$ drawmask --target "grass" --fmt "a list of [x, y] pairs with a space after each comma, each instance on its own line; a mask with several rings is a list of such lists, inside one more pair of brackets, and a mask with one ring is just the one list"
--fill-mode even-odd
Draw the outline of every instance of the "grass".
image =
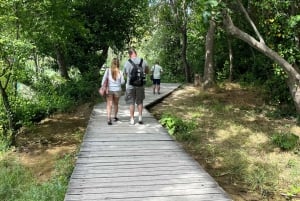
[[7, 201], [48, 201], [54, 201], [63, 200], [67, 187], [68, 183], [68, 179], [72, 172], [73, 166], [72, 167], [74, 156], [70, 155], [65, 156], [57, 161], [56, 168], [53, 175], [51, 179], [46, 182], [40, 183], [36, 180], [36, 177], [32, 174], [31, 170], [25, 167], [18, 162], [15, 158], [11, 156], [7, 156], [0, 160], [0, 200]]
[[[177, 125], [181, 126], [184, 122], [193, 122], [196, 126], [188, 126], [190, 135], [186, 138], [178, 138], [177, 136], [186, 135], [186, 131], [181, 133], [173, 134], [184, 146], [189, 153], [204, 167], [235, 200], [288, 200], [294, 197], [300, 196], [300, 183], [299, 144], [300, 128], [297, 124], [297, 118], [283, 118], [273, 117], [269, 115], [275, 109], [270, 106], [265, 104], [258, 89], [250, 89], [242, 88], [237, 85], [230, 84], [210, 91], [203, 91], [192, 86], [186, 86], [182, 89], [178, 90], [160, 104], [151, 109], [157, 119], [164, 121], [165, 115], [168, 114], [168, 118], [177, 119]], [[293, 137], [282, 138], [278, 138], [286, 134]]]
[[76, 160], [75, 156], [79, 148], [87, 126], [91, 111], [92, 111], [91, 103], [86, 103], [68, 112], [54, 114], [44, 120], [38, 124], [27, 127], [21, 130], [18, 136], [16, 146], [8, 150], [0, 151], [0, 200], [7, 201], [57, 201], [64, 200], [65, 193], [67, 189], [68, 182], [70, 177]]

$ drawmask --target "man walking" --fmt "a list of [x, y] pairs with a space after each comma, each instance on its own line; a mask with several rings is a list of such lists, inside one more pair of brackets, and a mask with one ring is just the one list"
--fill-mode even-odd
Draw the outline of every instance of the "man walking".
[[[134, 114], [135, 110], [135, 103], [137, 106], [138, 111], [139, 115], [138, 118], [138, 122], [139, 124], [143, 124], [142, 116], [143, 106], [143, 101], [145, 98], [145, 94], [144, 81], [146, 80], [142, 80], [142, 84], [136, 84], [133, 80], [133, 78], [138, 79], [145, 79], [145, 75], [149, 72], [148, 66], [146, 61], [141, 58], [137, 56], [137, 52], [134, 48], [130, 48], [128, 52], [129, 56], [129, 60], [125, 62], [124, 68], [124, 72], [127, 77], [126, 86], [125, 100], [127, 105], [129, 105], [130, 113], [130, 124], [133, 125], [135, 124]], [[141, 72], [137, 70], [139, 66], [140, 67], [142, 68]], [[136, 77], [140, 76], [140, 78], [136, 78]]]
[[153, 76], [153, 81], [152, 79], [153, 85], [153, 93], [154, 95], [157, 91], [157, 93], [160, 94], [160, 88], [161, 74], [163, 71], [162, 67], [160, 66], [158, 60], [153, 67], [152, 65], [151, 71]]

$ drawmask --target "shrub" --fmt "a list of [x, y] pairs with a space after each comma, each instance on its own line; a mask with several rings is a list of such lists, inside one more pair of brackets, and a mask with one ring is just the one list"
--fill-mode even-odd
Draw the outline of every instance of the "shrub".
[[272, 142], [283, 150], [292, 150], [298, 145], [299, 141], [299, 136], [296, 135], [292, 133], [275, 133], [272, 137]]
[[165, 127], [168, 129], [169, 134], [175, 136], [178, 140], [185, 141], [191, 140], [192, 136], [191, 132], [196, 126], [197, 125], [193, 122], [185, 121], [177, 117], [169, 115], [171, 114], [165, 114], [167, 115], [163, 115], [159, 122]]

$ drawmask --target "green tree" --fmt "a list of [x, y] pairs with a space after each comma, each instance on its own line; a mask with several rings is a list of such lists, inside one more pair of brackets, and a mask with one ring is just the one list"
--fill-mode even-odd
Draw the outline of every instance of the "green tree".
[[5, 138], [11, 138], [13, 144], [15, 139], [14, 139], [16, 132], [18, 128], [18, 121], [15, 110], [12, 108], [15, 108], [15, 100], [17, 96], [16, 85], [18, 78], [18, 73], [23, 70], [24, 63], [29, 56], [28, 52], [30, 52], [33, 46], [27, 41], [22, 40], [19, 33], [20, 29], [18, 18], [18, 5], [19, 1], [5, 1], [1, 0], [1, 4], [0, 11], [1, 14], [0, 19], [1, 28], [0, 29], [0, 93], [3, 107], [6, 115], [4, 119], [1, 120], [3, 136]]
[[88, 1], [84, 1], [76, 7], [79, 15], [83, 22], [84, 26], [88, 33], [84, 35], [77, 35], [72, 42], [73, 45], [71, 49], [76, 50], [69, 55], [77, 55], [72, 57], [72, 61], [75, 61], [74, 65], [78, 66], [79, 70], [83, 73], [91, 71], [95, 73], [106, 60], [109, 46], [116, 51], [123, 50], [126, 46], [135, 42], [133, 39], [141, 38], [146, 30], [144, 27], [146, 25], [149, 18], [147, 1], [143, 0], [137, 0], [123, 1], [119, 0], [107, 1], [109, 0], [103, 1], [92, 0]]
[[[84, 1], [62, 0], [29, 1], [15, 0], [12, 1], [0, 0], [0, 23], [1, 21], [0, 30], [0, 76], [1, 107], [1, 123], [2, 127], [6, 132], [7, 137], [11, 130], [13, 138], [18, 127], [22, 125], [22, 116], [18, 116], [16, 112], [22, 110], [18, 104], [22, 101], [17, 92], [17, 83], [26, 83], [31, 89], [38, 90], [44, 90], [45, 95], [48, 91], [48, 88], [34, 88], [39, 85], [51, 84], [51, 81], [46, 81], [42, 69], [49, 65], [60, 73], [61, 77], [72, 82], [69, 73], [70, 67], [74, 67], [79, 69], [83, 78], [95, 82], [99, 79], [99, 67], [106, 61], [108, 48], [110, 47], [117, 51], [121, 51], [128, 45], [133, 43], [132, 38], [137, 39], [145, 33], [144, 25], [148, 18], [147, 10], [148, 6], [148, 1], [142, 0], [133, 0], [124, 2], [119, 0], [109, 1], [97, 1], [88, 0]], [[32, 69], [32, 59], [34, 62], [36, 72], [34, 75]], [[73, 85], [69, 92], [76, 86], [83, 88], [88, 86]], [[43, 61], [43, 65], [39, 65], [39, 61]], [[51, 86], [54, 92], [55, 86]], [[75, 94], [76, 98], [81, 94]], [[31, 104], [40, 104], [36, 102]]]
[[[241, 2], [237, 1], [241, 11], [252, 28], [258, 39], [256, 39], [242, 30], [235, 26], [228, 12], [225, 12], [223, 24], [227, 32], [236, 37], [244, 41], [254, 48], [261, 52], [268, 57], [282, 68], [288, 86], [290, 91], [290, 94], [294, 101], [297, 112], [300, 113], [300, 97], [298, 96], [299, 92], [300, 71], [297, 66], [295, 62], [297, 60], [293, 59], [288, 60], [284, 59], [284, 54], [280, 54], [280, 52], [272, 49], [268, 46], [260, 33], [257, 28], [255, 24], [250, 17], [248, 13]], [[293, 56], [293, 52], [287, 51], [286, 57], [291, 58], [288, 56]], [[288, 47], [285, 47], [284, 50], [288, 49]]]
[[154, 50], [155, 60], [160, 60], [160, 63], [165, 69], [164, 77], [168, 77], [169, 80], [176, 78], [179, 80], [183, 79], [188, 82], [192, 81], [191, 80], [191, 69], [188, 60], [187, 50], [188, 48], [188, 31], [187, 33], [189, 14], [188, 12], [189, 8], [189, 1], [170, 1], [161, 0], [157, 1], [151, 1], [150, 7], [151, 9], [153, 26], [150, 30], [152, 34], [153, 41], [150, 41], [151, 45], [147, 48]]

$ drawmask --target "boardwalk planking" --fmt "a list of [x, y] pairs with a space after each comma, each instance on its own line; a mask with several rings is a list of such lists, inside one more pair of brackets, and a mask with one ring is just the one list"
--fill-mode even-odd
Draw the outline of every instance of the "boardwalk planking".
[[[120, 122], [114, 122], [112, 126], [106, 125], [106, 112], [104, 103], [96, 105], [91, 115], [84, 139], [70, 180], [67, 192], [64, 201], [100, 201], [104, 200], [115, 201], [211, 201], [224, 201], [231, 200], [223, 190], [203, 168], [191, 157], [183, 150], [181, 146], [170, 137], [167, 132], [147, 110], [144, 110], [143, 117], [144, 124], [129, 125], [129, 110], [122, 97], [120, 101], [119, 116]], [[167, 95], [177, 88], [178, 84], [162, 84], [162, 94], [155, 96], [151, 94], [152, 89], [146, 89], [146, 95], [145, 106], [150, 105]]]

